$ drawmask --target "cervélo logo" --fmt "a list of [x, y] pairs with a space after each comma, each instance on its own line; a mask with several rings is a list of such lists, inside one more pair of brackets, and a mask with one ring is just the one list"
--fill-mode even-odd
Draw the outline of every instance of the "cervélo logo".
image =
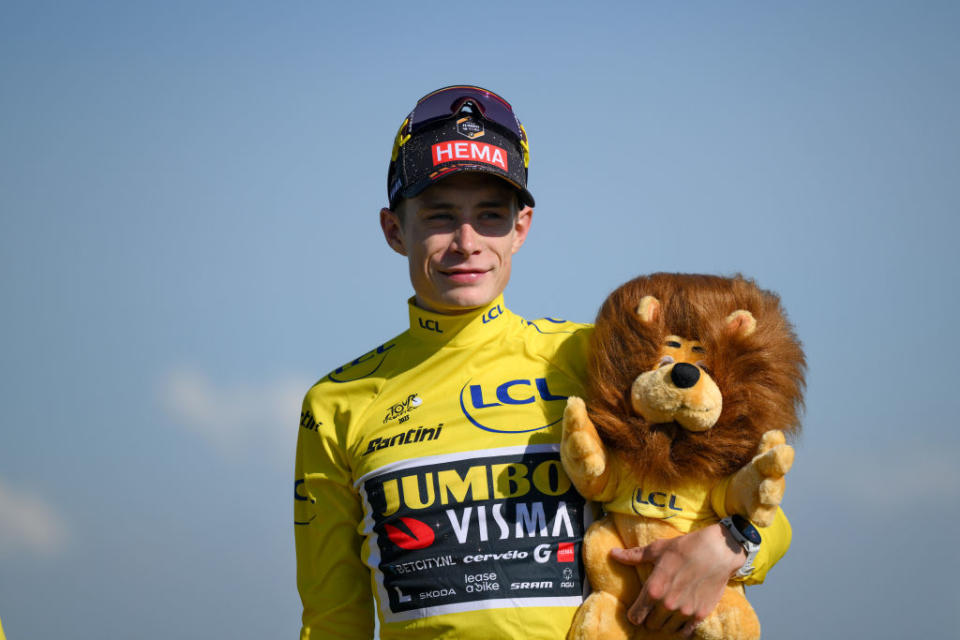
[[434, 144], [431, 148], [434, 166], [447, 162], [458, 161], [466, 161], [479, 162], [498, 167], [504, 171], [508, 171], [507, 153], [504, 149], [488, 143], [469, 141], [447, 141]]
[[511, 380], [495, 385], [470, 384], [469, 379], [460, 392], [460, 405], [463, 414], [473, 425], [483, 430], [500, 433], [524, 433], [547, 428], [559, 422], [562, 417], [562, 405], [558, 405], [558, 418], [551, 420], [542, 412], [532, 412], [533, 419], [531, 423], [516, 423], [519, 415], [516, 411], [505, 412], [496, 410], [505, 406], [511, 407], [534, 404], [538, 399], [544, 402], [553, 403], [566, 400], [567, 396], [552, 393], [545, 378]]

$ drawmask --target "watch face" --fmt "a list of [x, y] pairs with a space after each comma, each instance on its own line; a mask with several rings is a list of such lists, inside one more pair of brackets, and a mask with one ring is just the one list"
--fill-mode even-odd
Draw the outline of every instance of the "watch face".
[[732, 521], [734, 525], [744, 538], [755, 544], [760, 544], [762, 539], [755, 526], [748, 520], [737, 514], [732, 516]]

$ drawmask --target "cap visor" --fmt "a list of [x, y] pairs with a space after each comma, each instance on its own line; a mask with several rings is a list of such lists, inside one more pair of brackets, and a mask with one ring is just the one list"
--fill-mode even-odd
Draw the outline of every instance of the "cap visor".
[[490, 175], [501, 179], [508, 183], [517, 190], [520, 202], [524, 206], [535, 207], [535, 200], [531, 193], [526, 189], [504, 174], [471, 164], [466, 166], [447, 166], [443, 174], [432, 180], [428, 179], [419, 182], [400, 192], [397, 197], [410, 198], [415, 197], [434, 184], [459, 173], [480, 173]]

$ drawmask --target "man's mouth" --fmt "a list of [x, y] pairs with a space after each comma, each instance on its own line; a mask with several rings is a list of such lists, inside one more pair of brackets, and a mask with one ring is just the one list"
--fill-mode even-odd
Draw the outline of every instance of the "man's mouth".
[[477, 281], [490, 271], [488, 269], [466, 268], [455, 268], [451, 269], [442, 269], [438, 271], [450, 280], [457, 283], [471, 283]]

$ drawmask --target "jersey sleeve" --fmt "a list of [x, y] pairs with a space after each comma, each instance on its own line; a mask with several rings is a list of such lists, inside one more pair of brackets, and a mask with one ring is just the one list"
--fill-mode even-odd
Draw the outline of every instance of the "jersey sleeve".
[[[764, 580], [768, 571], [784, 556], [790, 545], [792, 537], [792, 528], [782, 509], [778, 507], [773, 521], [768, 527], [757, 527], [761, 537], [761, 543], [760, 548], [753, 562], [754, 570], [747, 577], [741, 580], [748, 585], [761, 584]], [[714, 510], [721, 518], [728, 516], [724, 504], [724, 500], [731, 477], [727, 477], [714, 488], [711, 493], [711, 503]]]
[[782, 509], [778, 508], [773, 522], [767, 527], [758, 527], [762, 541], [758, 552], [754, 559], [754, 570], [743, 581], [746, 585], [762, 584], [769, 570], [784, 556], [790, 545], [792, 537], [792, 528]]
[[322, 383], [309, 391], [303, 403], [295, 464], [294, 517], [297, 565], [297, 583], [303, 606], [301, 640], [328, 638], [364, 638], [373, 636], [374, 614], [369, 571], [360, 558], [362, 541], [358, 526], [362, 518], [362, 505], [353, 485], [345, 444], [348, 413], [324, 408]]

